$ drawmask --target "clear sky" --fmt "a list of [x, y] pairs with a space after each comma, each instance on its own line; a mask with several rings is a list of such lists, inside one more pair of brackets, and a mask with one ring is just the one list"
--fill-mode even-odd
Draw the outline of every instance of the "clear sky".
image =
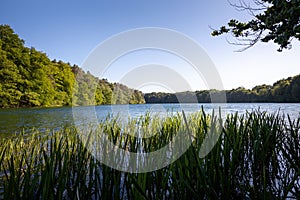
[[[81, 65], [93, 49], [100, 43], [111, 36], [130, 29], [148, 27], [158, 27], [171, 29], [182, 33], [192, 38], [203, 48], [213, 61], [221, 77], [225, 89], [230, 89], [242, 86], [250, 89], [256, 85], [263, 84], [271, 84], [280, 79], [300, 74], [300, 42], [294, 41], [292, 50], [286, 50], [281, 53], [276, 51], [278, 47], [272, 43], [268, 44], [261, 43], [246, 51], [240, 53], [235, 52], [239, 47], [228, 44], [227, 39], [232, 40], [231, 36], [212, 37], [210, 26], [216, 28], [227, 23], [230, 19], [235, 18], [245, 20], [250, 18], [249, 14], [239, 12], [229, 5], [228, 0], [211, 0], [207, 1], [193, 0], [120, 0], [97, 0], [93, 1], [61, 0], [28, 0], [24, 1], [10, 0], [1, 1], [0, 16], [0, 24], [9, 24], [21, 38], [25, 40], [26, 46], [35, 48], [46, 53], [50, 58]], [[124, 63], [116, 63], [114, 67], [104, 75], [110, 81], [118, 81], [123, 74], [131, 68], [129, 60], [135, 60], [142, 56], [133, 54], [124, 59]], [[193, 74], [186, 72], [191, 78], [192, 88], [196, 90], [204, 89], [201, 80], [193, 80]], [[178, 69], [184, 72], [186, 67], [183, 62], [170, 58], [168, 65], [176, 63]], [[166, 59], [170, 57], [159, 53], [156, 59]], [[149, 62], [152, 57], [144, 53], [142, 57]], [[145, 63], [141, 62], [134, 65]]]

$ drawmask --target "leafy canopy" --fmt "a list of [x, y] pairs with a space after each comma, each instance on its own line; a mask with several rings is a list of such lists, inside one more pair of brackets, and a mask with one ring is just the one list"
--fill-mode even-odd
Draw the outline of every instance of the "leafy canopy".
[[70, 64], [55, 60], [51, 61], [44, 52], [37, 51], [34, 47], [29, 48], [24, 46], [25, 42], [18, 36], [10, 26], [6, 25], [0, 25], [0, 108], [7, 107], [32, 107], [39, 106], [43, 107], [54, 106], [58, 106], [108, 104], [136, 104], [145, 102], [142, 92], [137, 90], [131, 89], [124, 85], [111, 83], [104, 79], [99, 79], [88, 72], [84, 72], [81, 68], [76, 65], [71, 66]]
[[284, 49], [291, 49], [291, 42], [294, 38], [300, 40], [300, 0], [253, 0], [254, 6], [242, 0], [239, 0], [238, 4], [231, 4], [239, 10], [244, 11], [248, 11], [253, 17], [251, 21], [245, 22], [241, 22], [235, 19], [230, 20], [227, 26], [221, 26], [219, 30], [215, 30], [212, 32], [212, 36], [217, 36], [226, 33], [230, 33], [239, 40], [236, 44], [243, 45], [247, 46], [241, 50], [244, 50], [252, 46], [259, 41], [266, 42], [274, 41], [273, 42], [279, 45], [278, 51], [282, 51]]

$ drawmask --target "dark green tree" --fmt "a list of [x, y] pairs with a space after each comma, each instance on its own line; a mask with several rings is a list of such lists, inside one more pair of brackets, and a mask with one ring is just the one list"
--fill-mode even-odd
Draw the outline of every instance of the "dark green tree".
[[295, 76], [297, 77], [293, 77], [293, 78], [290, 85], [290, 92], [292, 97], [290, 98], [292, 98], [292, 102], [296, 102], [300, 100], [300, 76]]
[[[300, 75], [296, 75], [298, 76], [291, 77], [277, 81], [272, 85], [262, 85], [256, 86], [251, 90], [241, 87], [234, 89], [225, 91], [228, 103], [238, 103], [261, 102], [294, 102], [300, 103]], [[144, 96], [147, 103], [178, 103], [178, 99], [180, 103], [189, 103], [194, 102], [194, 94], [196, 94], [197, 100], [200, 103], [211, 103], [211, 94], [217, 95], [221, 91], [215, 90], [203, 90], [201, 91], [197, 91], [194, 93], [190, 92], [172, 93], [156, 93], [154, 92], [145, 94]], [[179, 97], [179, 99], [176, 98]]]
[[291, 48], [291, 41], [294, 39], [300, 40], [300, 0], [253, 0], [254, 5], [249, 3], [247, 3], [243, 0], [239, 0], [239, 4], [231, 4], [239, 10], [244, 11], [248, 11], [253, 17], [251, 21], [245, 22], [241, 22], [235, 19], [230, 20], [227, 26], [223, 26], [218, 30], [214, 30], [212, 33], [213, 36], [217, 36], [226, 33], [230, 33], [239, 40], [234, 44], [246, 45], [246, 47], [240, 50], [244, 50], [254, 45], [259, 41], [266, 42], [272, 41], [280, 46], [279, 47], [278, 51], [282, 51], [282, 50], [287, 48]]

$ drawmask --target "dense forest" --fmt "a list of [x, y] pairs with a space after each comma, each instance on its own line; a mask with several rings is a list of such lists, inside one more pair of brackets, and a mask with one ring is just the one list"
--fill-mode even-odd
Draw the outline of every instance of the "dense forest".
[[88, 72], [84, 72], [80, 67], [59, 61], [49, 59], [45, 53], [38, 51], [34, 48], [25, 47], [25, 42], [14, 32], [10, 26], [6, 25], [0, 25], [0, 107], [36, 107], [81, 105], [118, 104], [129, 104], [145, 103], [143, 95], [140, 91], [131, 89], [122, 84], [114, 83], [110, 83], [106, 80], [97, 78]]
[[[296, 75], [298, 76], [291, 77], [277, 81], [272, 85], [260, 85], [252, 88], [252, 90], [241, 87], [234, 89], [225, 91], [227, 99], [227, 102], [232, 103], [260, 102], [281, 103], [285, 102], [294, 103], [300, 103], [300, 75]], [[205, 90], [201, 91], [191, 92], [169, 93], [154, 93], [156, 92], [145, 94], [144, 96], [147, 103], [178, 103], [179, 98], [181, 103], [194, 103], [192, 97], [196, 96], [199, 103], [211, 103], [210, 94], [215, 93], [213, 94], [220, 93], [220, 91], [214, 90]]]

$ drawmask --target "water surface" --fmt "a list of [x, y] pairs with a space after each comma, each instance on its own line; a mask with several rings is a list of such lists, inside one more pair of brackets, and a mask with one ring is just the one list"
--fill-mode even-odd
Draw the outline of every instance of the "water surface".
[[167, 113], [181, 112], [183, 109], [187, 114], [201, 110], [201, 105], [207, 113], [211, 113], [213, 109], [218, 112], [219, 105], [221, 108], [222, 115], [238, 112], [240, 114], [244, 114], [245, 112], [259, 109], [261, 111], [266, 111], [270, 113], [280, 112], [280, 114], [289, 114], [293, 120], [300, 116], [300, 104], [294, 104], [284, 103], [280, 104], [268, 103], [229, 103], [227, 104], [150, 104], [128, 105], [107, 105], [95, 106], [79, 107], [41, 108], [2, 109], [0, 109], [0, 133], [4, 134], [8, 134], [30, 129], [33, 128], [37, 128], [42, 131], [46, 129], [57, 129], [70, 124], [74, 124], [74, 115], [77, 120], [78, 116], [87, 122], [91, 118], [96, 117], [98, 121], [104, 120], [109, 114], [118, 115], [122, 118], [134, 117], [138, 117], [145, 114], [146, 112], [157, 113], [163, 116]]

